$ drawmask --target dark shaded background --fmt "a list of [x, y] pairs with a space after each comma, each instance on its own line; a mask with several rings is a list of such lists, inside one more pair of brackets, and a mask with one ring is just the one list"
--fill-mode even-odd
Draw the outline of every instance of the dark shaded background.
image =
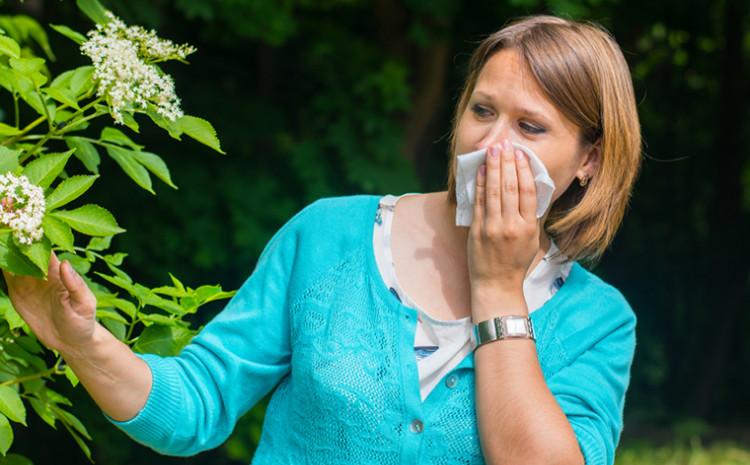
[[[164, 68], [173, 75], [186, 113], [204, 117], [215, 125], [228, 156], [219, 155], [192, 141], [178, 143], [143, 119], [140, 141], [167, 160], [179, 191], [157, 183], [155, 197], [134, 185], [111, 160], [103, 159], [101, 171], [107, 181], [95, 184], [88, 198], [110, 208], [128, 232], [115, 238], [114, 247], [129, 254], [125, 269], [149, 287], [168, 282], [168, 270], [188, 284], [218, 283], [235, 290], [252, 272], [257, 255], [276, 229], [305, 205], [323, 196], [445, 191], [450, 120], [471, 51], [483, 37], [518, 15], [548, 13], [599, 22], [615, 34], [632, 69], [644, 139], [644, 166], [616, 242], [593, 271], [622, 291], [638, 315], [638, 344], [626, 406], [623, 440], [645, 435], [655, 439], [694, 434], [747, 439], [750, 416], [750, 362], [747, 248], [745, 237], [750, 209], [750, 166], [746, 141], [750, 122], [747, 101], [750, 5], [740, 0], [701, 2], [622, 0], [553, 1], [363, 0], [133, 0], [102, 2], [129, 23], [156, 28], [161, 36], [199, 47], [189, 66], [169, 63]], [[258, 439], [266, 400], [245, 416], [226, 445], [190, 458], [164, 458], [131, 441], [106, 421], [84, 391], [60, 383], [59, 390], [74, 399], [76, 411], [93, 434], [92, 453], [99, 464], [248, 464]], [[27, 432], [17, 428], [14, 449], [40, 464], [57, 463], [63, 455], [70, 464], [86, 462], [69, 435], [51, 429], [32, 414]], [[71, 1], [3, 1], [4, 13], [28, 13], [45, 24], [66, 24], [82, 32], [92, 27]], [[74, 44], [50, 31], [58, 61], [52, 65], [54, 73], [87, 63]], [[218, 305], [198, 315], [201, 324], [222, 308]]]

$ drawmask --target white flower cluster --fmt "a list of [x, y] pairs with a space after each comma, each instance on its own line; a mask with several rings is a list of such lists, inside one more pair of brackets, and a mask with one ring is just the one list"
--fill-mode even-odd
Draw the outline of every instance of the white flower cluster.
[[98, 84], [97, 95], [107, 100], [114, 120], [120, 124], [124, 124], [122, 112], [135, 109], [146, 109], [149, 103], [153, 104], [159, 114], [170, 120], [176, 120], [183, 115], [171, 76], [162, 72], [152, 63], [173, 59], [183, 59], [197, 49], [188, 45], [175, 45], [171, 41], [159, 38], [154, 30], [148, 31], [139, 26], [127, 26], [111, 12], [107, 10], [107, 15], [110, 20], [106, 25], [97, 24], [96, 29], [88, 32], [88, 38], [81, 46], [81, 51], [92, 60], [94, 67], [94, 78]]
[[26, 176], [16, 176], [10, 173], [0, 174], [0, 223], [11, 228], [15, 237], [23, 244], [29, 244], [42, 238], [43, 234], [42, 222], [46, 207], [43, 189], [31, 183]]

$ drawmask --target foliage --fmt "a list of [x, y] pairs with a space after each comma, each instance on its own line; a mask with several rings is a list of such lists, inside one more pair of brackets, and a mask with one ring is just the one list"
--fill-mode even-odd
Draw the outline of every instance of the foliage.
[[[96, 318], [118, 338], [136, 351], [176, 356], [197, 332], [185, 319], [207, 303], [233, 296], [217, 285], [187, 286], [170, 273], [170, 284], [150, 288], [134, 281], [122, 266], [127, 253], [111, 250], [112, 237], [125, 232], [110, 211], [94, 202], [73, 206], [103, 175], [99, 171], [102, 153], [110, 157], [135, 184], [153, 194], [151, 175], [177, 190], [164, 159], [130, 138], [141, 129], [135, 115], [143, 115], [175, 140], [187, 136], [223, 154], [213, 127], [207, 120], [178, 112], [172, 106], [167, 113], [159, 108], [163, 93], [146, 100], [147, 86], [172, 82], [156, 63], [170, 59], [184, 60], [184, 53], [158, 45], [165, 53], [139, 62], [134, 53], [117, 62], [118, 69], [87, 65], [67, 70], [53, 77], [46, 64], [55, 59], [45, 28], [26, 15], [0, 16], [0, 84], [13, 102], [12, 120], [0, 122], [0, 174], [26, 180], [44, 191], [46, 206], [42, 222], [44, 236], [27, 244], [13, 235], [13, 222], [0, 229], [0, 267], [15, 274], [46, 278], [50, 256], [53, 251], [80, 273], [97, 298]], [[53, 429], [61, 423], [91, 461], [91, 454], [85, 440], [92, 440], [85, 426], [70, 411], [73, 402], [49, 386], [57, 378], [65, 377], [75, 387], [79, 381], [56, 351], [46, 351], [14, 309], [8, 296], [0, 290], [0, 423], [0, 453], [6, 457], [2, 463], [31, 463], [16, 454], [6, 455], [14, 440], [13, 423], [27, 426], [27, 405]], [[78, 0], [78, 7], [102, 29], [119, 21], [95, 0]], [[53, 30], [84, 47], [96, 34], [83, 35], [64, 25], [50, 25]], [[95, 56], [102, 61], [113, 57], [127, 42], [115, 44], [102, 36]], [[154, 46], [157, 40], [134, 28], [126, 31], [121, 23], [117, 32], [131, 40], [143, 36], [141, 47]], [[114, 86], [130, 79], [122, 70], [136, 64], [130, 89], [138, 90], [130, 99]], [[22, 202], [3, 190], [2, 209], [12, 212], [20, 211]], [[95, 132], [94, 123], [110, 115], [123, 129], [106, 124]], [[142, 80], [149, 71], [154, 77]], [[47, 365], [52, 354], [54, 363]]]
[[735, 442], [727, 441], [720, 441], [704, 446], [696, 435], [687, 443], [682, 442], [666, 445], [655, 445], [648, 441], [640, 441], [619, 447], [615, 463], [619, 465], [681, 465], [685, 464], [696, 465], [742, 465], [750, 463], [750, 449]]

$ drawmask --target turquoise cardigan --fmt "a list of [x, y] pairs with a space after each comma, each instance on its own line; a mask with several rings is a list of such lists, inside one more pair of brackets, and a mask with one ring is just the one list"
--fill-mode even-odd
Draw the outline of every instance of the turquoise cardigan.
[[[417, 312], [391, 295], [380, 276], [372, 248], [373, 221], [380, 195], [354, 195], [319, 199], [299, 211], [273, 235], [260, 256], [254, 270], [225, 308], [175, 357], [138, 354], [152, 369], [153, 383], [146, 404], [134, 418], [122, 422], [103, 415], [134, 440], [164, 455], [189, 456], [221, 445], [231, 433], [238, 419], [274, 388], [252, 464], [483, 464], [475, 413], [474, 358], [471, 352], [444, 378], [422, 403], [413, 346]], [[623, 426], [623, 409], [635, 347], [636, 316], [621, 292], [574, 261], [568, 280], [552, 298], [531, 314], [537, 337], [537, 354], [547, 385], [571, 424], [588, 465], [611, 465]]]

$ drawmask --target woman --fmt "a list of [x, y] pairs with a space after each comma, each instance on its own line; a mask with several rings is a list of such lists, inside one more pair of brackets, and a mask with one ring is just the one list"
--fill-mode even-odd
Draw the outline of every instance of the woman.
[[[410, 463], [612, 464], [622, 428], [622, 413], [635, 346], [636, 316], [620, 292], [581, 266], [578, 261], [597, 262], [619, 228], [640, 164], [640, 133], [632, 86], [626, 62], [614, 40], [598, 26], [547, 16], [522, 18], [486, 38], [474, 52], [454, 120], [448, 191], [404, 196], [356, 195], [321, 199], [303, 208], [272, 236], [250, 277], [230, 302], [176, 358], [134, 353], [95, 321], [95, 297], [70, 267], [52, 256], [48, 282], [6, 274], [13, 304], [45, 346], [59, 350], [108, 419], [137, 441], [168, 455], [191, 455], [220, 445], [230, 434], [237, 419], [274, 388], [253, 463]], [[456, 154], [489, 147], [483, 168], [477, 174], [471, 227], [456, 227]], [[509, 142], [524, 144], [540, 156], [556, 186], [550, 209], [537, 220], [535, 188], [526, 156]], [[485, 341], [488, 321], [519, 332], [518, 336]]]

